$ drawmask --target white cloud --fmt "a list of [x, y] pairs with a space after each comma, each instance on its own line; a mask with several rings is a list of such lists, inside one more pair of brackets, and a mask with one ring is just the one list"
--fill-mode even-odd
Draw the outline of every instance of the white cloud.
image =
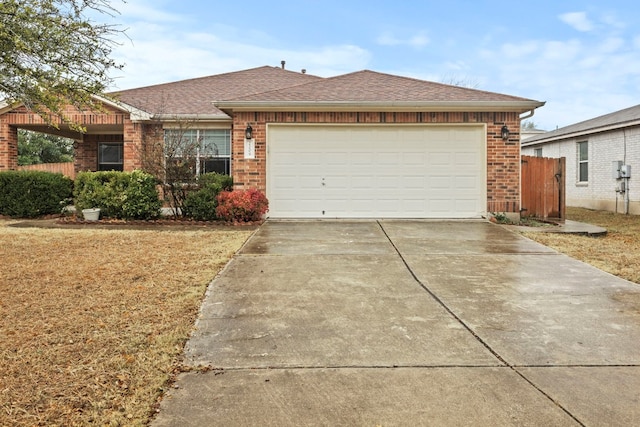
[[404, 45], [419, 49], [429, 44], [430, 40], [424, 32], [420, 32], [410, 37], [406, 38], [400, 38], [396, 37], [393, 33], [387, 31], [381, 34], [376, 40], [379, 45], [388, 46], [399, 46]]
[[114, 60], [125, 63], [125, 68], [117, 76], [115, 89], [126, 89], [216, 74], [266, 65], [280, 66], [280, 60], [286, 60], [286, 68], [298, 71], [304, 68], [310, 75], [331, 76], [366, 68], [371, 59], [371, 54], [366, 50], [354, 45], [342, 45], [316, 46], [298, 50], [263, 47], [257, 44], [242, 43], [228, 39], [223, 35], [196, 33], [178, 34], [174, 33], [162, 34], [162, 26], [149, 25], [139, 29], [147, 35], [138, 34], [133, 43], [127, 42], [114, 51]]
[[566, 13], [559, 16], [560, 20], [561, 20], [576, 30], [582, 32], [587, 32], [593, 30], [593, 25], [591, 21], [587, 18], [586, 12], [569, 12], [571, 13]]

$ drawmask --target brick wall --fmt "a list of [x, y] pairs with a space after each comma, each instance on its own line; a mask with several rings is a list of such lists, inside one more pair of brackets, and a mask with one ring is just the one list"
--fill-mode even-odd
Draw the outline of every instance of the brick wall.
[[[105, 105], [103, 111], [82, 111], [72, 106], [67, 106], [64, 110], [65, 116], [86, 128], [87, 134], [75, 133], [75, 138], [78, 142], [74, 162], [76, 171], [97, 170], [97, 142], [124, 142], [124, 170], [132, 170], [140, 167], [139, 156], [135, 147], [142, 139], [141, 125], [130, 121], [129, 114]], [[17, 169], [17, 129], [22, 127], [46, 133], [51, 128], [43, 118], [22, 106], [0, 115], [0, 170]], [[73, 135], [68, 126], [62, 123], [58, 117], [52, 116], [50, 121]], [[121, 130], [122, 134], [102, 134], [101, 129], [109, 128], [111, 132]]]
[[18, 165], [17, 158], [18, 160], [18, 152], [17, 148], [18, 144], [17, 132], [17, 128], [10, 125], [6, 114], [0, 117], [0, 171], [5, 170], [15, 170]]
[[[246, 112], [239, 112], [234, 115], [232, 142], [232, 171], [236, 188], [257, 188], [266, 192], [266, 124], [271, 123], [343, 123], [347, 124], [360, 123], [397, 123], [401, 124], [414, 123], [434, 124], [449, 123], [487, 123], [487, 211], [492, 212], [502, 212], [519, 213], [520, 207], [520, 140], [519, 136], [520, 122], [518, 113], [435, 112]], [[244, 159], [244, 132], [248, 122], [252, 125], [256, 147], [256, 159]], [[506, 124], [512, 133], [508, 141], [503, 141], [501, 137], [501, 127]]]

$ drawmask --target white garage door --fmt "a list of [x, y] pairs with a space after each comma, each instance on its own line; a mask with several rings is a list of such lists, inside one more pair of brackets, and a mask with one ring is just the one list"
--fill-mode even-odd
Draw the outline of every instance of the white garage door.
[[267, 193], [270, 203], [269, 216], [275, 218], [469, 218], [481, 216], [486, 209], [486, 150], [484, 126], [455, 126], [359, 125], [269, 125], [267, 132]]

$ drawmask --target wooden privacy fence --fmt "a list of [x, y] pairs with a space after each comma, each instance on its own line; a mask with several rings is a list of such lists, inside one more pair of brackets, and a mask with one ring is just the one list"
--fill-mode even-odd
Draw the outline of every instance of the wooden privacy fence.
[[75, 179], [75, 171], [73, 162], [67, 162], [63, 163], [48, 163], [22, 166], [18, 166], [18, 170], [34, 170], [52, 172], [57, 173], [61, 173], [66, 176], [72, 179]]
[[527, 156], [521, 156], [521, 216], [525, 217], [548, 218], [556, 218], [565, 219], [565, 192], [566, 162], [565, 158], [550, 158]]

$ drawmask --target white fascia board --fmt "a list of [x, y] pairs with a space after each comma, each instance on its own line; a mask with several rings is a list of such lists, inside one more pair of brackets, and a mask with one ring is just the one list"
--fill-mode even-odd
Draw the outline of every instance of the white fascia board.
[[130, 113], [130, 117], [132, 121], [144, 121], [152, 119], [152, 114], [145, 111], [132, 106], [122, 102], [97, 95], [94, 95], [93, 98], [105, 104], [123, 111]]
[[316, 101], [296, 101], [292, 102], [286, 101], [257, 101], [253, 102], [231, 101], [219, 101], [214, 103], [216, 107], [224, 110], [243, 111], [392, 111], [418, 111], [451, 112], [524, 112], [543, 106], [545, 102], [531, 101], [507, 101], [503, 102], [487, 101], [422, 102], [386, 102]]

